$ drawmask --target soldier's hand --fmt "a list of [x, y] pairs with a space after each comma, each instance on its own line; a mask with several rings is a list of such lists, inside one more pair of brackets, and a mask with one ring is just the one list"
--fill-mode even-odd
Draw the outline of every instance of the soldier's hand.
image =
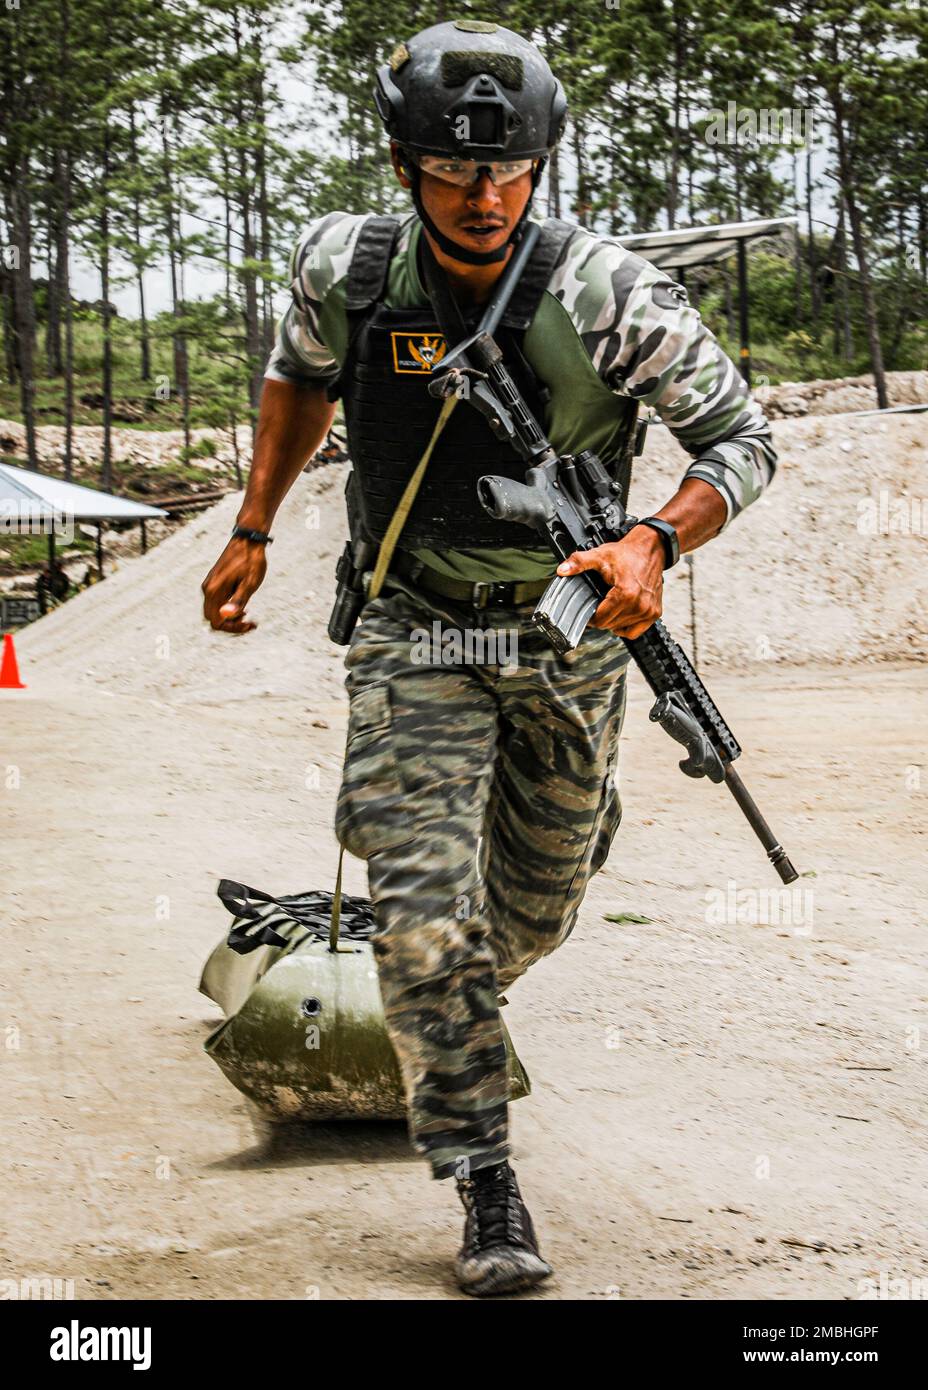
[[609, 630], [624, 638], [640, 637], [662, 613], [663, 570], [664, 552], [660, 537], [651, 527], [634, 527], [622, 540], [584, 551], [576, 551], [558, 566], [558, 575], [570, 575], [592, 570], [598, 571], [611, 587], [590, 621], [591, 626]]
[[216, 563], [207, 575], [201, 586], [204, 597], [204, 616], [215, 630], [236, 634], [243, 634], [254, 629], [256, 624], [245, 617], [246, 604], [263, 581], [267, 569], [265, 546], [239, 537], [233, 537], [228, 543]]

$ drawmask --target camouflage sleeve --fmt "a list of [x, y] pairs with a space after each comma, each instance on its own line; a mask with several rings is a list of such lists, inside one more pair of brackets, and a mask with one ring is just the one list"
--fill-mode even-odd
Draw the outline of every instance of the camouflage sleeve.
[[727, 505], [726, 525], [761, 494], [773, 477], [777, 461], [769, 423], [735, 366], [688, 301], [685, 290], [653, 265], [610, 240], [587, 236], [574, 238], [556, 274], [562, 282], [562, 298], [601, 378], [618, 393], [631, 396], [654, 408], [694, 460], [684, 477], [698, 478], [717, 488]]
[[298, 383], [330, 381], [339, 367], [336, 357], [322, 335], [320, 320], [326, 297], [334, 286], [347, 275], [357, 233], [364, 217], [336, 212], [314, 220], [295, 245], [290, 257], [288, 271], [292, 301], [278, 322], [275, 343], [264, 373], [266, 379]]

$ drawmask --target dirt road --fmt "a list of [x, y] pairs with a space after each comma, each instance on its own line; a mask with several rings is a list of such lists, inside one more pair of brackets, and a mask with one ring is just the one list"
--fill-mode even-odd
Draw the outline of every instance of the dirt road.
[[[324, 523], [338, 480], [308, 479], [288, 502], [275, 547], [276, 580], [260, 595], [258, 632], [234, 642], [200, 626], [196, 588], [230, 521], [222, 506], [17, 639], [26, 692], [3, 692], [0, 803], [4, 849], [3, 1132], [7, 1196], [0, 1279], [72, 1279], [77, 1298], [456, 1298], [449, 1265], [461, 1232], [454, 1190], [431, 1181], [397, 1125], [277, 1130], [256, 1123], [200, 1045], [219, 1012], [195, 990], [201, 964], [229, 923], [214, 891], [222, 875], [281, 892], [331, 885], [336, 858], [330, 827], [345, 729], [340, 657], [321, 637], [337, 533]], [[927, 1278], [925, 1070], [928, 1053], [925, 693], [922, 667], [896, 661], [790, 665], [777, 659], [778, 630], [767, 623], [770, 652], [751, 647], [738, 675], [715, 661], [705, 674], [744, 746], [743, 775], [805, 875], [786, 897], [726, 793], [680, 776], [669, 740], [647, 721], [647, 695], [636, 676], [621, 756], [625, 823], [568, 944], [514, 987], [506, 1017], [535, 1091], [512, 1108], [516, 1164], [556, 1275], [530, 1298], [859, 1298], [869, 1280]], [[718, 593], [705, 597], [707, 615], [740, 606]], [[782, 516], [757, 510], [755, 540]], [[364, 891], [363, 866], [351, 861], [348, 889]], [[758, 619], [729, 612], [738, 633]], [[604, 914], [630, 914], [648, 921], [606, 922]], [[746, 591], [764, 593], [755, 566]], [[906, 606], [887, 579], [886, 602]]]
[[[518, 1164], [559, 1276], [536, 1297], [856, 1297], [863, 1278], [926, 1276], [924, 1055], [928, 1037], [924, 807], [928, 786], [906, 788], [906, 771], [924, 758], [925, 699], [912, 670], [886, 668], [849, 683], [841, 672], [807, 672], [801, 683], [719, 680], [718, 696], [751, 753], [743, 768], [807, 877], [771, 926], [716, 921], [731, 878], [742, 916], [764, 916], [752, 900], [773, 878], [722, 791], [682, 780], [637, 691], [623, 753], [625, 824], [570, 943], [512, 989], [508, 1020], [535, 1087], [512, 1111]], [[8, 1221], [1, 1278], [72, 1278], [77, 1297], [455, 1297], [446, 1264], [459, 1233], [454, 1194], [410, 1155], [400, 1126], [281, 1131], [253, 1127], [243, 1102], [199, 1047], [218, 1011], [195, 992], [198, 968], [227, 923], [213, 890], [221, 874], [289, 892], [330, 882], [335, 858], [329, 827], [341, 728], [308, 697], [174, 710], [106, 692], [58, 699], [37, 685], [3, 708], [22, 783], [5, 800], [23, 808], [7, 890], [3, 1069]], [[321, 798], [301, 786], [309, 746], [326, 771]], [[606, 923], [604, 912], [649, 916], [647, 925]]]

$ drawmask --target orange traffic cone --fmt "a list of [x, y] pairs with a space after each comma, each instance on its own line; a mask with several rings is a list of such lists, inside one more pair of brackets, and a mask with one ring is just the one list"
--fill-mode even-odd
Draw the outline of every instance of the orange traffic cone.
[[0, 689], [26, 689], [20, 678], [12, 634], [6, 634], [3, 639], [3, 646], [2, 659], [0, 659]]

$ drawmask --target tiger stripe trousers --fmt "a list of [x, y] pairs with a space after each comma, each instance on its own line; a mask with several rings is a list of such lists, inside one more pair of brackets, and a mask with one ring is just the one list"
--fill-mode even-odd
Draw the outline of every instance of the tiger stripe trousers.
[[498, 1162], [508, 1155], [506, 1054], [498, 998], [533, 962], [552, 952], [570, 934], [590, 878], [604, 863], [622, 814], [616, 783], [619, 738], [625, 709], [627, 649], [614, 634], [589, 627], [576, 650], [560, 658], [530, 621], [533, 605], [479, 610], [447, 602], [391, 575], [382, 594], [365, 605], [345, 659], [349, 708], [346, 753], [334, 827], [344, 849], [366, 860], [377, 928], [373, 943], [387, 1024], [406, 1090], [411, 1141], [439, 1179]]

